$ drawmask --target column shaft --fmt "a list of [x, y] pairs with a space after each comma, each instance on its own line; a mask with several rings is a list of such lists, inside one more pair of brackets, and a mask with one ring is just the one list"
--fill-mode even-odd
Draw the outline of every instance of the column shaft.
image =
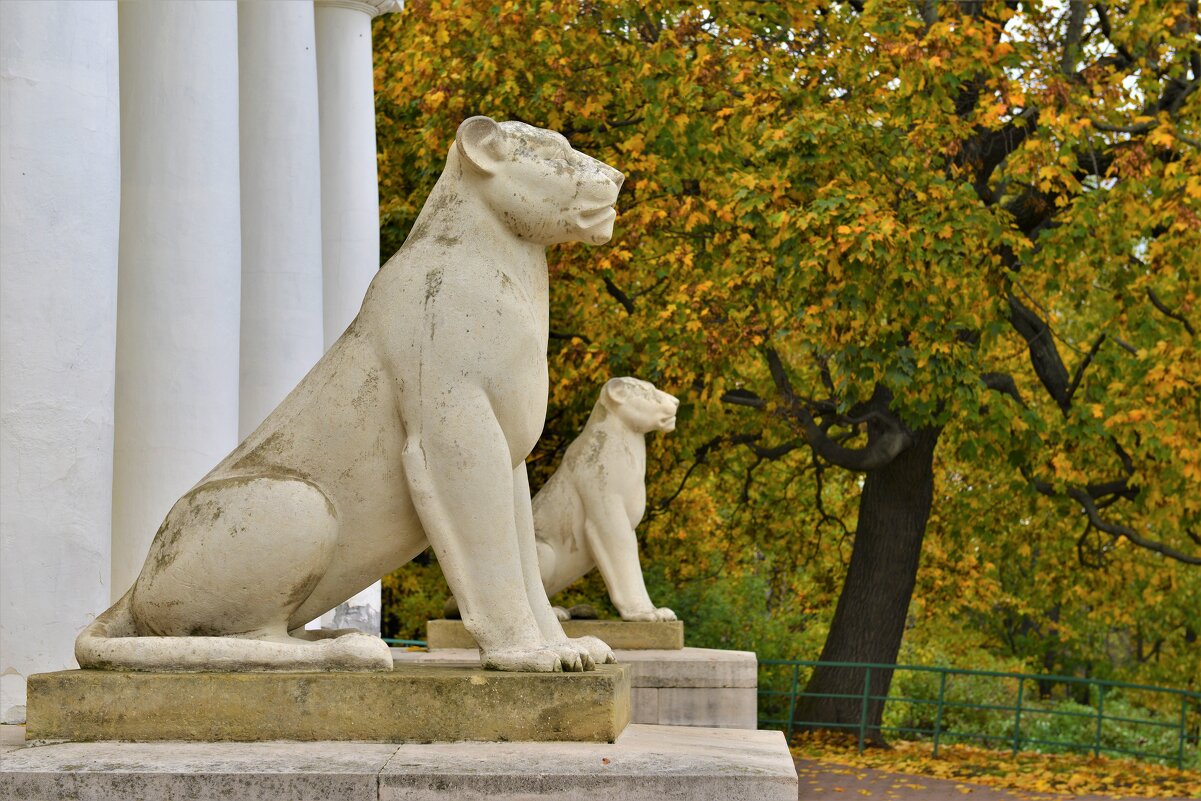
[[243, 2], [238, 5], [242, 271], [239, 436], [250, 434], [319, 359], [323, 352], [320, 160], [317, 80], [313, 5], [305, 2]]
[[338, 338], [358, 313], [366, 288], [380, 266], [378, 193], [371, 32], [371, 16], [354, 8], [318, 3], [315, 10], [320, 111], [322, 219], [324, 290], [324, 335], [327, 348]]
[[[401, 9], [397, 0], [317, 0], [315, 11], [320, 119], [324, 306], [324, 333], [327, 348], [341, 335], [359, 311], [365, 291], [379, 267], [379, 204], [376, 151], [371, 20], [377, 14]], [[380, 633], [381, 587], [379, 581], [322, 617], [323, 627], [354, 627], [367, 632]]]
[[240, 259], [237, 7], [227, 0], [175, 0], [171, 2], [127, 2], [119, 7], [122, 181], [117, 349], [116, 425], [114, 459], [112, 596], [126, 592], [139, 572], [155, 532], [173, 503], [237, 443]]
[[26, 675], [74, 667], [73, 642], [77, 632], [108, 604], [109, 589], [114, 367], [120, 179], [117, 3], [109, 2], [0, 2], [0, 118], [5, 126], [0, 142], [0, 528], [0, 723], [24, 721]]

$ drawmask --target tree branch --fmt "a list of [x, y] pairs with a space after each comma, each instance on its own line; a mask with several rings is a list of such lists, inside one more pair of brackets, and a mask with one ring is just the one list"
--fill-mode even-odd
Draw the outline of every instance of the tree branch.
[[1102, 333], [1098, 337], [1082, 361], [1078, 366], [1071, 383], [1067, 389], [1063, 404], [1061, 404], [1061, 409], [1070, 406], [1072, 398], [1082, 380], [1085, 371], [1089, 365], [1093, 360], [1102, 344], [1106, 340], [1106, 335]]
[[607, 275], [603, 275], [602, 280], [608, 293], [624, 308], [628, 315], [633, 315], [635, 311], [635, 307], [633, 302], [626, 293], [621, 290]]
[[1182, 324], [1182, 325], [1189, 334], [1195, 336], [1195, 330], [1188, 320], [1184, 316], [1169, 309], [1160, 299], [1156, 294], [1153, 289], [1149, 288], [1147, 290], [1148, 297], [1153, 306], [1163, 314], [1168, 317]]
[[1139, 534], [1130, 527], [1108, 521], [1103, 518], [1092, 494], [1087, 489], [1076, 487], [1069, 487], [1062, 493], [1056, 492], [1051, 484], [1034, 477], [1027, 468], [1022, 467], [1021, 472], [1031, 486], [1039, 493], [1051, 498], [1058, 498], [1066, 496], [1077, 502], [1085, 512], [1093, 527], [1116, 538], [1125, 538], [1135, 545], [1187, 564], [1201, 565], [1201, 556], [1194, 556], [1172, 548], [1160, 542], [1148, 539]]
[[1066, 494], [1081, 505], [1094, 527], [1115, 537], [1124, 538], [1138, 546], [1161, 554], [1165, 556], [1187, 564], [1201, 565], [1201, 556], [1194, 556], [1174, 549], [1160, 542], [1144, 538], [1131, 528], [1104, 520], [1092, 498], [1086, 491], [1078, 488], [1068, 488]]
[[1068, 372], [1054, 343], [1050, 327], [1032, 310], [1021, 302], [1014, 294], [1010, 293], [1008, 299], [1010, 310], [1010, 323], [1026, 341], [1034, 369], [1040, 380], [1062, 411], [1066, 413], [1070, 403]]
[[[848, 421], [853, 424], [866, 422], [868, 430], [868, 443], [861, 448], [854, 449], [843, 446], [828, 434], [824, 428], [818, 425], [808, 408], [799, 407], [798, 414], [806, 440], [815, 453], [832, 464], [855, 472], [865, 472], [880, 468], [890, 463], [913, 443], [912, 436], [888, 408], [885, 400], [878, 408], [859, 418]], [[888, 393], [878, 386], [874, 402], [877, 396], [884, 396]]]
[[740, 389], [737, 389], [728, 391], [722, 395], [720, 400], [724, 403], [732, 405], [743, 406], [761, 410], [767, 407], [767, 402], [756, 394], [748, 390]]
[[857, 472], [864, 472], [880, 468], [889, 463], [912, 444], [912, 436], [888, 408], [892, 396], [883, 386], [877, 386], [872, 398], [863, 406], [861, 417], [842, 420], [849, 425], [867, 423], [868, 441], [864, 447], [854, 449], [845, 447], [827, 433], [827, 428], [818, 424], [809, 405], [801, 401], [794, 389], [781, 358], [775, 349], [769, 346], [764, 351], [775, 386], [785, 402], [785, 409], [789, 416], [800, 423], [806, 441], [817, 454], [830, 463]]
[[578, 339], [587, 344], [591, 344], [592, 340], [585, 335], [572, 332], [561, 332], [553, 330], [549, 330], [548, 335], [550, 339], [565, 340], [569, 341], [573, 339]]
[[1060, 67], [1064, 75], [1073, 76], [1075, 72], [1087, 8], [1084, 0], [1068, 0], [1068, 20], [1064, 47]]
[[999, 392], [1012, 398], [1024, 409], [1028, 406], [1021, 395], [1012, 376], [1004, 373], [990, 372], [982, 375], [981, 380], [987, 388]]

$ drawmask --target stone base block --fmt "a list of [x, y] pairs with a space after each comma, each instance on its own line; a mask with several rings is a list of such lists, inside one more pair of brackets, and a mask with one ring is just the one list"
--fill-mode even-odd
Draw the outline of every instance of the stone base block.
[[[678, 650], [684, 647], [683, 621], [642, 622], [615, 620], [569, 620], [563, 622], [564, 631], [570, 637], [595, 636], [607, 643], [612, 648], [625, 650], [644, 649]], [[460, 620], [437, 619], [427, 621], [427, 643], [431, 650], [448, 649], [477, 648], [477, 645]]]
[[630, 725], [616, 743], [478, 743], [389, 745], [352, 743], [68, 743], [7, 751], [0, 766], [0, 797], [20, 801], [65, 798], [98, 801], [117, 799], [295, 801], [302, 798], [329, 801], [502, 801], [622, 799], [626, 801], [795, 801], [798, 793], [798, 777], [781, 732]]
[[390, 673], [147, 673], [83, 670], [31, 675], [28, 683], [27, 738], [31, 740], [218, 741], [294, 740], [298, 741], [351, 740], [385, 742], [522, 741], [574, 741], [613, 742], [629, 722], [629, 670], [612, 664], [584, 673], [535, 674], [486, 671], [476, 667], [403, 664]]
[[[680, 650], [615, 650], [619, 662], [629, 668], [631, 684], [631, 721], [636, 723], [755, 729], [757, 725], [757, 659], [753, 652], [688, 647]], [[478, 665], [478, 651], [474, 649], [444, 649], [427, 652], [412, 652], [394, 648], [393, 653], [396, 663]]]
[[631, 722], [687, 726], [710, 726], [753, 730], [757, 724], [757, 695], [755, 689], [735, 688], [633, 688], [631, 700]]

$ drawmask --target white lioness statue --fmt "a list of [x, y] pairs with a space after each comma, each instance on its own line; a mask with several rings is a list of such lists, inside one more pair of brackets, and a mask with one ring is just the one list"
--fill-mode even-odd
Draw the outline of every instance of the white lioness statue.
[[[673, 610], [655, 607], [648, 594], [641, 569], [635, 531], [645, 512], [645, 434], [655, 431], [671, 432], [675, 427], [678, 399], [637, 378], [623, 377], [607, 382], [582, 432], [567, 449], [560, 466], [532, 501], [541, 578], [548, 597], [555, 594], [596, 567], [600, 570], [612, 602], [625, 621], [676, 620]], [[556, 607], [556, 614], [562, 619], [569, 617], [566, 611]]]
[[384, 641], [359, 632], [332, 632], [306, 641], [302, 626], [432, 546], [488, 668], [535, 671], [582, 670], [614, 658], [598, 638], [567, 639], [540, 580], [525, 462], [543, 427], [547, 397], [548, 280], [545, 246], [571, 241], [602, 244], [611, 238], [622, 174], [572, 148], [563, 135], [518, 123], [474, 117], [461, 124], [445, 167], [404, 245], [374, 277], [355, 322], [263, 424], [173, 506], [155, 537], [134, 587], [79, 635], [75, 653], [82, 667], [139, 670], [389, 670], [393, 662]]

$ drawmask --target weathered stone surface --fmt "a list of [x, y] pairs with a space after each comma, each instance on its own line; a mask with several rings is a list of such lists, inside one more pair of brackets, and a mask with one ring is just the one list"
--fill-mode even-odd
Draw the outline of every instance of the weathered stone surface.
[[65, 743], [7, 752], [0, 767], [0, 797], [14, 801], [47, 801], [54, 798], [84, 801], [218, 801], [229, 799], [254, 799], [258, 801], [300, 801], [305, 798], [326, 801], [375, 801], [378, 796], [378, 774], [396, 750], [396, 745], [361, 743]]
[[642, 650], [624, 651], [617, 654], [618, 661], [631, 669], [631, 686], [638, 687], [684, 688], [757, 688], [757, 659], [754, 652], [689, 647], [679, 650]]
[[25, 742], [25, 725], [20, 725], [7, 724], [5, 725], [0, 725], [0, 753], [16, 748], [24, 746]]
[[[613, 378], [606, 383], [580, 435], [567, 447], [559, 467], [533, 499], [532, 506], [541, 577], [548, 596], [552, 596], [595, 568], [600, 570], [612, 603], [625, 621], [676, 621], [673, 610], [654, 605], [645, 587], [635, 533], [645, 511], [646, 435], [654, 431], [673, 432], [680, 400], [635, 377]], [[558, 606], [555, 612], [562, 621], [574, 615]], [[609, 644], [615, 648], [632, 646]]]
[[439, 799], [594, 801], [599, 796], [626, 801], [733, 801], [793, 801], [797, 796], [797, 776], [781, 733], [631, 725], [616, 743], [477, 743], [401, 745], [357, 743], [65, 743], [9, 751], [0, 765], [0, 798], [27, 801], [52, 799], [194, 801], [253, 799], [257, 801], [381, 801]]
[[[631, 671], [631, 722], [638, 723], [753, 729], [757, 727], [757, 660], [753, 652], [688, 647], [680, 650], [620, 650], [615, 652], [619, 662]], [[478, 652], [474, 649], [445, 649], [426, 652], [411, 652], [394, 649], [393, 653], [396, 663], [478, 665]]]
[[[757, 688], [757, 658], [753, 652], [686, 647], [678, 650], [653, 650], [631, 649], [615, 650], [618, 662], [629, 668], [632, 688], [661, 687], [724, 687]], [[474, 648], [448, 648], [425, 651], [392, 650], [393, 658], [396, 663], [431, 664], [451, 664], [463, 666], [479, 665], [478, 651]]]
[[393, 742], [476, 741], [614, 741], [629, 721], [629, 681], [627, 668], [610, 664], [585, 673], [534, 674], [488, 671], [479, 668], [406, 664], [389, 673], [144, 673], [80, 670], [34, 675], [29, 678], [28, 738], [32, 739], [83, 741], [106, 740], [157, 741], [359, 740]]
[[525, 459], [536, 443], [547, 413], [548, 274], [545, 247], [563, 242], [605, 243], [612, 236], [622, 173], [577, 151], [557, 132], [475, 116], [461, 123], [442, 172], [400, 251], [376, 272], [355, 320], [263, 423], [170, 508], [131, 590], [79, 634], [74, 655], [84, 668], [148, 671], [391, 671], [388, 646], [376, 637], [333, 631], [315, 641], [296, 630], [432, 545], [492, 669], [533, 672], [584, 671], [613, 659], [611, 648], [596, 638], [567, 639], [540, 583], [523, 581], [539, 569]]
[[[573, 638], [589, 636], [597, 637], [615, 650], [676, 650], [684, 648], [684, 635], [683, 622], [677, 621], [565, 620], [561, 623], [567, 636]], [[474, 649], [477, 645], [460, 620], [435, 619], [427, 622], [427, 641], [431, 650], [452, 649]]]
[[461, 801], [514, 801], [530, 799], [584, 799], [611, 798], [629, 801], [796, 801], [799, 781], [781, 732], [631, 725], [617, 743], [610, 745], [560, 743], [550, 744], [494, 743], [472, 745], [471, 749], [453, 745], [401, 746], [380, 775], [380, 801], [428, 801], [451, 798]]
[[631, 688], [631, 723], [642, 724], [660, 724], [658, 695], [659, 691], [657, 688]]
[[757, 695], [755, 690], [746, 688], [727, 688], [663, 687], [657, 689], [658, 723], [667, 725], [717, 727], [740, 729], [757, 729]]

